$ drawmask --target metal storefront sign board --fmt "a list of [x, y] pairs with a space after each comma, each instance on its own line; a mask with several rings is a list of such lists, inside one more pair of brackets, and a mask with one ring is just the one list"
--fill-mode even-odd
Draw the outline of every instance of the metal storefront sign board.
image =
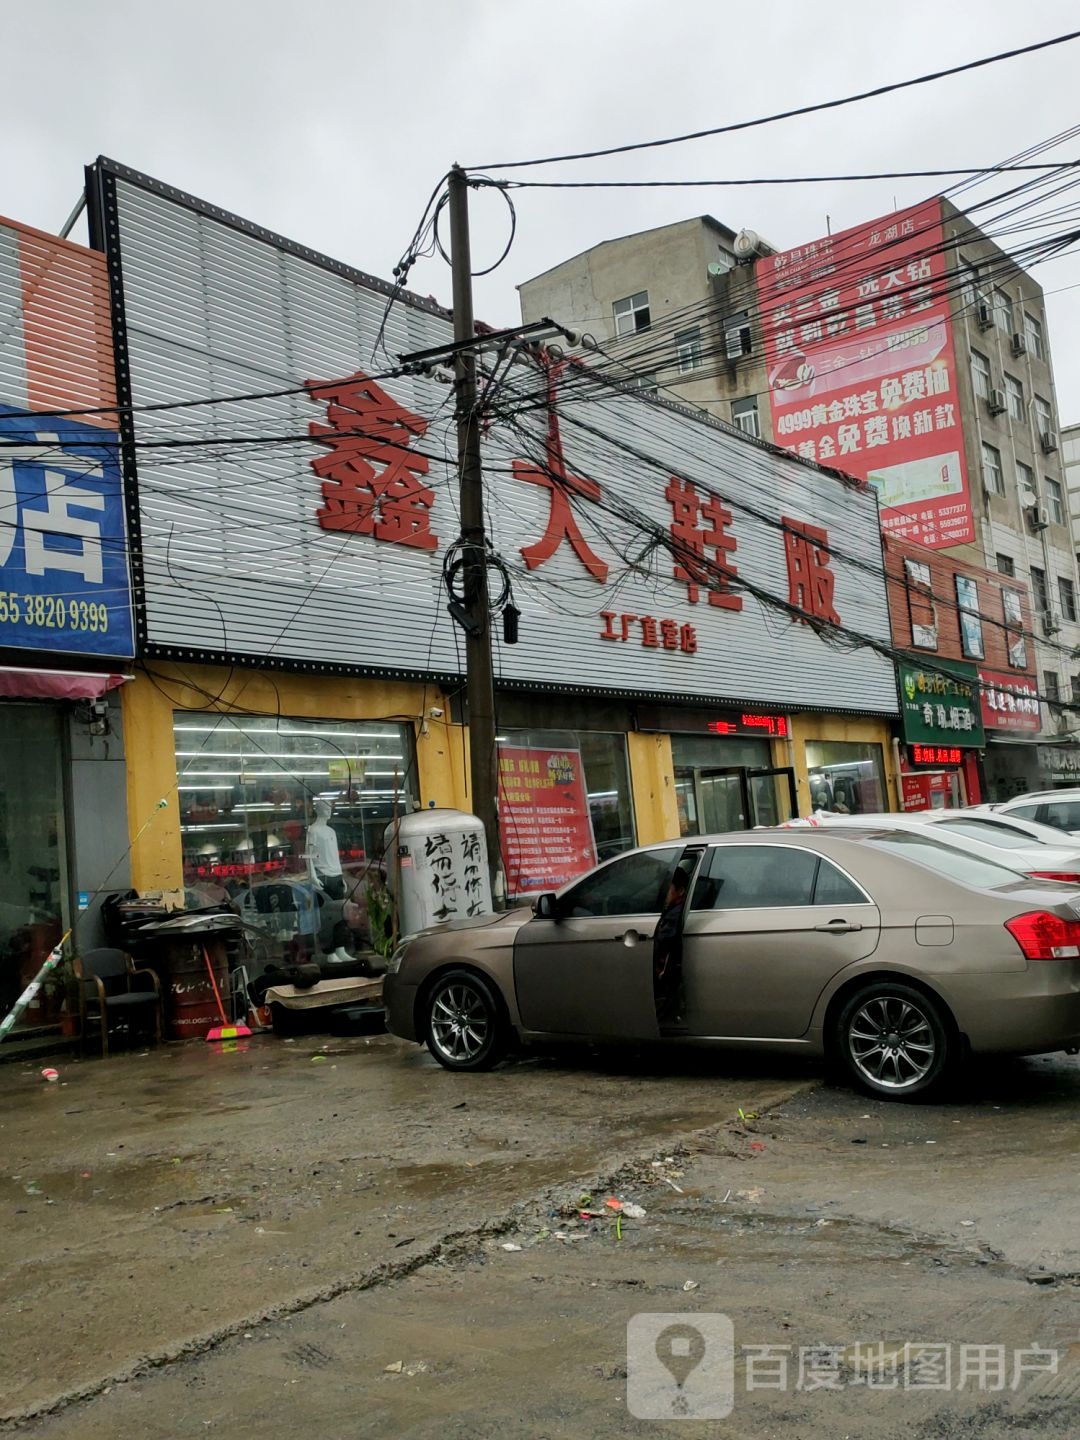
[[[107, 274], [103, 255], [0, 219], [0, 519], [0, 648], [124, 660], [135, 654], [125, 519], [115, 415], [104, 408], [116, 402]], [[85, 414], [56, 414], [86, 407]]]
[[[90, 172], [93, 227], [123, 283], [119, 340], [136, 410], [125, 444], [145, 563], [145, 642], [151, 655], [450, 680], [461, 672], [461, 636], [447, 612], [442, 566], [458, 532], [452, 389], [432, 375], [387, 376], [397, 356], [450, 342], [451, 320], [434, 302], [391, 296], [391, 287], [106, 160]], [[521, 642], [498, 650], [500, 686], [732, 703], [749, 712], [803, 708], [896, 714], [892, 665], [872, 648], [830, 643], [820, 630], [839, 623], [889, 644], [876, 495], [858, 485], [684, 410], [592, 377], [582, 366], [513, 365], [497, 377], [498, 413], [484, 439], [492, 544], [510, 568]], [[145, 412], [147, 404], [288, 390], [294, 393], [175, 411]], [[684, 565], [656, 543], [656, 534], [677, 539], [692, 556]]]
[[902, 727], [905, 740], [913, 744], [971, 748], [981, 748], [986, 741], [980, 712], [977, 671], [975, 665], [957, 661], [936, 660], [931, 663], [901, 662], [898, 666]]

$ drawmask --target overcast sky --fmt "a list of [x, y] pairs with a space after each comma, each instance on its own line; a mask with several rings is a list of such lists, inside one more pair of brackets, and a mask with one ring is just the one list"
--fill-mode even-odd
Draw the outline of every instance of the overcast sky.
[[[39, 0], [3, 7], [5, 122], [0, 137], [0, 213], [52, 232], [59, 229], [79, 194], [84, 163], [103, 153], [358, 267], [389, 278], [435, 183], [453, 161], [476, 165], [618, 144], [733, 122], [898, 80], [1079, 28], [1080, 10], [1069, 0], [952, 0], [827, 0], [722, 6], [703, 0], [553, 0], [440, 0], [307, 6], [276, 0]], [[636, 155], [553, 167], [546, 178], [716, 178], [987, 165], [1003, 160], [1078, 121], [1080, 40], [1063, 47], [820, 116]], [[602, 239], [709, 211], [735, 228], [750, 226], [784, 248], [864, 220], [934, 192], [934, 181], [680, 191], [518, 191], [519, 232], [509, 258], [493, 276], [478, 282], [477, 313], [495, 325], [517, 320], [516, 284]], [[1062, 421], [1080, 420], [1080, 287], [1080, 258], [1069, 256], [1035, 270], [1045, 291]], [[506, 238], [506, 213], [497, 193], [474, 199], [474, 264], [494, 261]], [[449, 303], [449, 272], [438, 258], [415, 268], [410, 287]], [[1057, 149], [1055, 159], [1080, 157], [1080, 139]]]

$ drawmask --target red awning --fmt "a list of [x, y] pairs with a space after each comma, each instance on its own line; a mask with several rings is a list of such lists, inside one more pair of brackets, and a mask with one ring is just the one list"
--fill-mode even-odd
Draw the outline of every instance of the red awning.
[[0, 668], [0, 698], [59, 700], [79, 700], [100, 698], [132, 677], [116, 673], [101, 673], [20, 668]]

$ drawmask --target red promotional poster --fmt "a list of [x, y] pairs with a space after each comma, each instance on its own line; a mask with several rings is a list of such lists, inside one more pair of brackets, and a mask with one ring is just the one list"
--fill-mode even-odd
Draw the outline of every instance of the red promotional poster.
[[873, 484], [880, 497], [882, 530], [933, 548], [957, 545], [975, 539], [963, 444], [940, 201], [934, 200], [757, 262], [757, 279], [774, 436], [777, 444]]
[[978, 672], [983, 720], [986, 729], [1018, 731], [1037, 733], [1041, 728], [1040, 705], [1037, 686], [1033, 678], [1026, 675], [1008, 674], [980, 668]]
[[581, 755], [578, 750], [499, 746], [499, 804], [500, 834], [509, 893], [515, 897], [557, 889], [597, 863]]

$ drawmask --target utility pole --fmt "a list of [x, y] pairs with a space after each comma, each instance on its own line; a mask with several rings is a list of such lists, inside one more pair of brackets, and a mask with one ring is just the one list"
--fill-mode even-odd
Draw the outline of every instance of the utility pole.
[[454, 342], [466, 342], [455, 356], [461, 530], [463, 543], [463, 586], [465, 607], [473, 623], [466, 634], [466, 678], [470, 752], [470, 777], [472, 808], [484, 825], [493, 895], [498, 903], [497, 878], [501, 873], [497, 809], [497, 761], [490, 610], [487, 580], [483, 487], [475, 352], [471, 342], [475, 341], [468, 207], [468, 178], [457, 164], [450, 171], [448, 183], [451, 245]]

